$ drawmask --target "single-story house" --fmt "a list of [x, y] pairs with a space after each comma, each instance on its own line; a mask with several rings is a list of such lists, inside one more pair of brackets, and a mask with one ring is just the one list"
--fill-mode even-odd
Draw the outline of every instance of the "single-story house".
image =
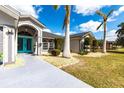
[[89, 38], [93, 40], [95, 39], [95, 38], [92, 32], [88, 31], [90, 32], [84, 32], [71, 35], [70, 36], [70, 44], [71, 48], [70, 46], [71, 52], [80, 53], [78, 52], [83, 51], [84, 47], [84, 44], [85, 38]]
[[[46, 32], [43, 31], [46, 29], [47, 29], [45, 25], [40, 22], [35, 18], [33, 16], [27, 15], [23, 15], [19, 12], [13, 8], [9, 6], [4, 5], [0, 5], [0, 52], [4, 53], [3, 54], [3, 63], [6, 64], [10, 63], [15, 62], [16, 57], [18, 53], [31, 53], [36, 55], [40, 55], [43, 53], [41, 52], [47, 51], [52, 48], [53, 50], [55, 46], [54, 43], [54, 39], [57, 38], [63, 38], [65, 37], [54, 34]], [[90, 32], [86, 32], [88, 33], [82, 33], [69, 36], [71, 37], [71, 51], [74, 52], [79, 52], [82, 47], [83, 42], [85, 37], [93, 37], [92, 33]]]

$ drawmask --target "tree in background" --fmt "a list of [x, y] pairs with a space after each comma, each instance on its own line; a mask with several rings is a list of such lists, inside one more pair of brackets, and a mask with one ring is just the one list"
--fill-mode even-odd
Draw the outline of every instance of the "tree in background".
[[107, 15], [103, 13], [99, 10], [95, 12], [103, 18], [103, 22], [97, 27], [97, 31], [103, 24], [104, 28], [104, 38], [103, 42], [104, 40], [103, 45], [103, 51], [101, 52], [106, 53], [106, 33], [107, 29], [106, 31], [107, 27], [106, 28], [107, 24], [107, 20], [109, 16], [113, 13], [113, 10], [110, 11]]
[[123, 22], [117, 26], [120, 28], [116, 31], [117, 36], [117, 40], [116, 40], [118, 45], [120, 45], [124, 47], [124, 22]]
[[103, 40], [97, 40], [98, 44], [98, 45], [100, 48], [101, 49], [103, 45]]
[[58, 49], [62, 51], [63, 49], [63, 45], [64, 41], [63, 38], [55, 38], [55, 49]]
[[93, 40], [92, 44], [93, 52], [97, 52], [96, 51], [98, 47], [98, 41], [97, 40]]

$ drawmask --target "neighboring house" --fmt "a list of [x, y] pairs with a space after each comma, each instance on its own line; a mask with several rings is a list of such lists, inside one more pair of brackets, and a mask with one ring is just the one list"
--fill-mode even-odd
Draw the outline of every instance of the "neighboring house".
[[114, 41], [107, 41], [107, 42], [106, 46], [107, 50], [116, 49], [117, 47], [116, 42]]
[[76, 34], [70, 35], [70, 44], [71, 48], [70, 46], [71, 52], [79, 53], [80, 51], [84, 49], [84, 44], [85, 38], [91, 38], [93, 41], [95, 39], [94, 34], [93, 36], [92, 32], [88, 31], [90, 32], [84, 32]]
[[[10, 6], [0, 5], [0, 52], [4, 53], [3, 54], [3, 63], [6, 64], [10, 63], [15, 62], [17, 54], [20, 53], [31, 53], [36, 55], [40, 55], [43, 53], [41, 52], [47, 51], [50, 49], [54, 49], [55, 45], [54, 40], [56, 38], [64, 38], [64, 37], [50, 33], [46, 32], [44, 32], [47, 28], [40, 22], [32, 16], [28, 15], [23, 15], [19, 12], [11, 7]], [[71, 36], [71, 51], [74, 52], [79, 52], [82, 47], [83, 41], [85, 37], [93, 37], [92, 33], [90, 32], [86, 32], [88, 33], [83, 33], [72, 35]]]

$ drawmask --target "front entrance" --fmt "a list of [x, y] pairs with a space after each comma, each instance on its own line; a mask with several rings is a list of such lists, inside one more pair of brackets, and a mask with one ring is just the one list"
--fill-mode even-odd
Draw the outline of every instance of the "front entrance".
[[29, 36], [18, 36], [18, 53], [32, 53], [33, 51], [33, 37]]

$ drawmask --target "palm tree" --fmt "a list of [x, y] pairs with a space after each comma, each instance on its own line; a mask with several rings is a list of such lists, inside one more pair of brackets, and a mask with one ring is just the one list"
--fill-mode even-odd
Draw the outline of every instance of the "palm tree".
[[122, 37], [120, 36], [124, 35], [124, 22], [123, 22], [117, 26], [121, 28], [117, 30], [116, 33], [118, 37]]
[[97, 27], [97, 31], [104, 23], [104, 34], [103, 47], [103, 53], [106, 53], [106, 30], [107, 26], [106, 28], [107, 22], [108, 17], [112, 14], [113, 10], [110, 11], [107, 15], [103, 13], [99, 10], [95, 12], [97, 13], [97, 14], [103, 17], [103, 22]]
[[[71, 57], [70, 50], [70, 16], [71, 10], [71, 6], [67, 5], [64, 6], [66, 12], [63, 25], [63, 29], [65, 29], [65, 33], [64, 46], [63, 53], [63, 57], [70, 58]], [[58, 5], [54, 5], [54, 8], [57, 9], [60, 7]]]
[[117, 26], [120, 27], [116, 32], [117, 36], [117, 42], [118, 44], [123, 46], [124, 48], [124, 22], [123, 22]]

